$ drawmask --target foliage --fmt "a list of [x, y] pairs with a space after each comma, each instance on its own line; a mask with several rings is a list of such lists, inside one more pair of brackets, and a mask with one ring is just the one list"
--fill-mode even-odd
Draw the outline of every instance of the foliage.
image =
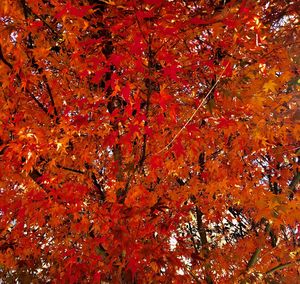
[[257, 1], [237, 0], [226, 1], [108, 0], [2, 0], [0, 6], [0, 125], [0, 216], [0, 271], [2, 280], [24, 283], [190, 283], [294, 283], [299, 275], [297, 264], [300, 258], [299, 239], [299, 140], [300, 135], [299, 60], [299, 14], [296, 1], [261, 0]]

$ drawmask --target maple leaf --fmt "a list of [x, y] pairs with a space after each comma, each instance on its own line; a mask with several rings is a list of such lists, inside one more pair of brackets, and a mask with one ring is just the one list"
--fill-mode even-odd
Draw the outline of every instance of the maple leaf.
[[266, 93], [270, 91], [274, 93], [276, 92], [276, 88], [277, 84], [272, 80], [267, 81], [269, 82], [264, 83], [263, 88], [263, 89]]
[[180, 140], [177, 140], [174, 144], [172, 148], [175, 153], [176, 157], [179, 157], [185, 153], [184, 147], [183, 146]]
[[218, 128], [228, 128], [230, 126], [235, 124], [234, 121], [231, 120], [224, 117], [221, 117], [219, 120]]
[[150, 164], [152, 169], [155, 169], [163, 167], [163, 162], [161, 157], [157, 155], [153, 155], [150, 159]]

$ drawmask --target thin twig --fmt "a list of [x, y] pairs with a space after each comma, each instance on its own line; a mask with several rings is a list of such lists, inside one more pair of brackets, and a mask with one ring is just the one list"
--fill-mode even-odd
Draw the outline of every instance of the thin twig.
[[43, 17], [36, 14], [35, 14], [26, 2], [25, 0], [22, 0], [20, 1], [23, 8], [25, 19], [27, 19], [29, 15], [29, 14], [34, 16], [43, 22], [45, 26], [47, 26], [50, 31], [57, 37], [59, 37], [58, 33], [54, 29], [54, 28], [49, 25]]
[[169, 143], [162, 149], [156, 154], [158, 154], [162, 152], [168, 148], [176, 139], [186, 127], [194, 117], [201, 107], [202, 107], [206, 100], [215, 88], [219, 82], [226, 70], [230, 63], [231, 62], [228, 62], [225, 67], [216, 81], [205, 96], [197, 108], [189, 118], [183, 126], [175, 135]]
[[139, 30], [141, 33], [146, 43], [149, 44], [149, 43], [141, 27], [140, 21], [139, 20], [137, 16], [137, 13], [136, 6], [134, 10], [135, 10], [135, 16], [136, 20]]

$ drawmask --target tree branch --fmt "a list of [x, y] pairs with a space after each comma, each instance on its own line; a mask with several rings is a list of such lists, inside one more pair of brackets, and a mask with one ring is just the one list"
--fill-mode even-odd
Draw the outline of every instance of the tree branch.
[[42, 175], [36, 168], [32, 168], [32, 170], [28, 173], [30, 174], [28, 174], [31, 179], [47, 193], [49, 193], [49, 191], [45, 186], [41, 179]]
[[196, 210], [197, 224], [197, 228], [200, 235], [201, 243], [202, 247], [203, 246], [208, 243], [207, 239], [206, 232], [203, 226], [202, 218], [203, 214], [199, 208], [200, 207], [196, 206]]
[[[25, 92], [28, 93], [30, 97], [34, 100], [41, 110], [45, 113], [46, 113], [52, 120], [54, 116], [48, 113], [48, 111], [46, 107], [33, 95], [27, 87], [25, 87]], [[4, 63], [6, 65], [12, 70], [13, 69], [13, 65], [10, 63], [4, 58], [1, 46], [0, 44], [0, 58]], [[17, 80], [21, 82], [21, 78], [19, 74], [16, 74], [16, 76]]]
[[56, 165], [56, 167], [61, 169], [69, 171], [75, 173], [81, 174], [85, 174], [85, 172], [83, 171], [71, 168], [59, 165]]
[[260, 252], [261, 252], [261, 248], [257, 248], [259, 249], [256, 249], [254, 253], [252, 255], [250, 259], [247, 264], [247, 270], [248, 270], [253, 266], [255, 265], [259, 258]]
[[41, 110], [46, 114], [52, 119], [55, 117], [51, 114], [49, 114], [48, 110], [35, 96], [31, 93], [27, 87], [25, 89], [26, 93], [28, 93], [30, 97], [34, 100]]
[[94, 185], [98, 190], [99, 192], [101, 201], [104, 202], [106, 198], [105, 194], [101, 186], [98, 182], [96, 177], [94, 173], [92, 173], [91, 177]]
[[2, 47], [0, 43], [0, 60], [3, 60], [1, 61], [11, 69], [13, 69], [13, 65], [7, 61], [4, 57], [2, 50]]
[[[152, 82], [152, 80], [148, 80], [151, 81], [147, 84], [146, 82], [147, 93], [146, 108], [145, 113], [146, 119], [144, 124], [146, 128], [147, 125], [148, 127], [148, 120], [150, 104], [150, 99], [152, 94], [155, 89], [156, 88], [160, 88], [156, 86], [155, 82]], [[148, 69], [149, 77], [151, 77], [152, 73], [152, 68], [154, 67], [155, 63], [154, 53], [152, 50], [151, 43], [152, 45], [152, 40], [150, 36], [149, 35], [149, 40], [147, 41], [148, 45]], [[138, 165], [139, 168], [142, 168], [146, 157], [147, 138], [147, 134], [144, 134], [143, 137], [142, 151], [140, 159]]]
[[50, 98], [51, 104], [53, 107], [55, 116], [58, 116], [58, 114], [55, 104], [51, 88], [50, 88], [47, 77], [46, 76], [45, 74], [43, 77], [43, 78], [46, 85], [47, 90]]
[[59, 34], [55, 31], [53, 27], [52, 27], [46, 22], [44, 18], [34, 13], [30, 7], [28, 5], [25, 0], [20, 0], [23, 10], [23, 12], [26, 20], [28, 18], [29, 14], [34, 16], [43, 22], [46, 27], [57, 37], [55, 38], [59, 38]]
[[279, 264], [278, 266], [274, 267], [265, 273], [267, 275], [269, 275], [279, 270], [281, 270], [292, 265], [297, 264], [295, 263], [300, 262], [300, 259], [295, 260], [297, 261], [292, 262], [288, 262], [283, 264]]

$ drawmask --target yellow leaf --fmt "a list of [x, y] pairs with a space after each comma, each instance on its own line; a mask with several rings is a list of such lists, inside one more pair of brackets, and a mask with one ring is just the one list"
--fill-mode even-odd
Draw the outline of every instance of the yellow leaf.
[[270, 80], [264, 84], [263, 87], [264, 91], [266, 92], [270, 91], [272, 92], [276, 92], [276, 86], [278, 85], [271, 80]]

